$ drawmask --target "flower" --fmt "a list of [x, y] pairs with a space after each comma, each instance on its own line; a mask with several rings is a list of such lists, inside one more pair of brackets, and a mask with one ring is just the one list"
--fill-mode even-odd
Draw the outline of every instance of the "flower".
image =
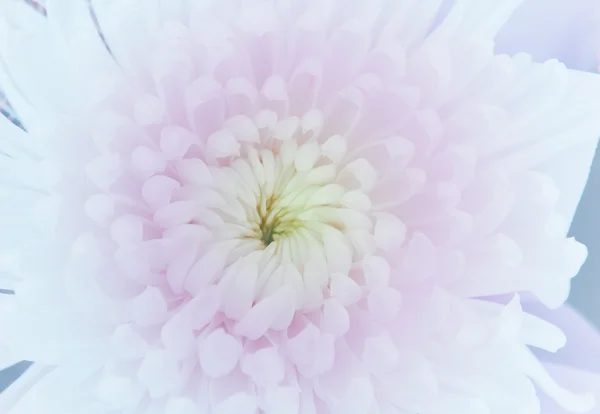
[[566, 343], [563, 330], [526, 309], [536, 298], [547, 308], [559, 308], [568, 296], [570, 281], [586, 257], [585, 247], [564, 236], [584, 182], [578, 149], [593, 146], [600, 131], [600, 77], [570, 70], [556, 60], [538, 64], [526, 55], [494, 55], [494, 37], [519, 2], [458, 1], [444, 14], [440, 1], [284, 0], [143, 2], [92, 2], [103, 37], [98, 32], [84, 2], [48, 2], [47, 19], [17, 2], [3, 4], [1, 38], [2, 84], [27, 133], [1, 117], [2, 151], [1, 286], [16, 293], [2, 296], [1, 341], [11, 360], [34, 360], [34, 366], [0, 398], [5, 413], [290, 414], [538, 413], [542, 394], [570, 413], [590, 411], [594, 396], [574, 393], [558, 385], [530, 348], [555, 352]]

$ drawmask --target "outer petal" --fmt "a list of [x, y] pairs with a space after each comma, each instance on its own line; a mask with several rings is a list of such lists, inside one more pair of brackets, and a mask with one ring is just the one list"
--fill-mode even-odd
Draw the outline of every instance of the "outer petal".
[[[502, 29], [496, 39], [496, 52], [513, 54], [524, 52], [532, 55], [535, 60], [542, 61], [555, 58], [566, 64], [568, 68], [596, 71], [600, 49], [600, 3], [593, 0], [526, 0], [517, 9]], [[541, 165], [540, 169], [554, 178], [561, 192], [558, 208], [559, 212], [570, 222], [574, 215], [579, 200], [583, 192], [594, 156], [597, 141], [589, 140], [577, 144]]]
[[[20, 399], [32, 389], [40, 379], [41, 379], [49, 372], [47, 367], [37, 364], [25, 371], [22, 375], [17, 378], [10, 378], [11, 384], [3, 384], [5, 388], [0, 394], [0, 412], [7, 413], [16, 405]], [[3, 371], [1, 375], [5, 376], [5, 371]]]
[[[566, 305], [557, 310], [551, 311], [534, 300], [526, 300], [523, 304], [523, 309], [554, 324], [564, 332], [567, 338], [566, 346], [554, 354], [536, 349], [536, 354], [544, 364], [545, 368], [561, 387], [582, 394], [589, 393], [593, 394], [596, 400], [596, 406], [592, 413], [599, 413], [600, 391], [600, 333], [574, 309]], [[541, 414], [567, 414], [555, 401], [540, 392]]]
[[[596, 400], [596, 406], [590, 413], [599, 413], [598, 403], [600, 400], [600, 374], [592, 373], [575, 368], [563, 365], [545, 364], [546, 368], [549, 372], [556, 380], [558, 384], [568, 389], [577, 390], [577, 392], [589, 393], [593, 394]], [[540, 413], [545, 414], [567, 414], [567, 412], [556, 404], [557, 403], [545, 396], [540, 395]]]
[[[47, 18], [21, 1], [9, 0], [0, 4], [0, 83], [10, 103], [26, 127], [40, 121], [40, 116], [44, 113], [64, 113], [76, 108], [81, 108], [81, 102], [89, 103], [102, 98], [112, 89], [120, 72], [102, 43], [85, 2], [75, 1], [49, 1]], [[92, 77], [95, 81], [89, 82]]]
[[90, 366], [63, 366], [58, 368], [46, 367], [35, 364], [6, 390], [0, 394], [0, 412], [8, 414], [27, 414], [31, 413], [48, 414], [62, 413], [67, 414], [77, 414], [85, 412], [91, 414], [105, 413], [105, 410], [101, 410], [89, 404], [89, 395], [84, 395], [75, 391], [80, 388], [81, 382], [90, 377]]
[[[499, 164], [514, 171], [534, 169], [546, 174], [553, 179], [560, 192], [557, 208], [558, 213], [570, 224], [586, 183], [597, 144], [598, 132], [600, 128], [600, 118], [596, 114], [600, 113], [600, 75], [570, 70], [567, 77], [567, 93], [563, 100], [554, 108], [556, 119], [548, 112], [536, 119], [538, 126], [532, 126], [532, 138], [512, 147]], [[555, 125], [550, 129], [546, 128], [550, 125]]]
[[600, 333], [585, 319], [575, 310], [570, 305], [565, 305], [557, 310], [549, 310], [542, 305], [532, 301], [523, 304], [524, 310], [542, 318], [558, 326], [565, 334], [567, 338], [567, 343], [565, 347], [554, 354], [541, 351], [537, 352], [539, 357], [545, 361], [554, 365], [563, 365], [578, 369], [600, 373]]
[[556, 57], [572, 69], [595, 70], [598, 62], [597, 57], [600, 50], [600, 3], [594, 0], [526, 0], [516, 11], [501, 31], [497, 39], [497, 48], [498, 52], [513, 54], [519, 52], [528, 52], [537, 60], [542, 61]]
[[[560, 197], [556, 205], [557, 210], [569, 224], [572, 221], [587, 183], [598, 143], [598, 139], [589, 139], [574, 145], [570, 148], [564, 151], [541, 164], [538, 169], [552, 177], [560, 192]], [[573, 235], [577, 238], [577, 233]]]

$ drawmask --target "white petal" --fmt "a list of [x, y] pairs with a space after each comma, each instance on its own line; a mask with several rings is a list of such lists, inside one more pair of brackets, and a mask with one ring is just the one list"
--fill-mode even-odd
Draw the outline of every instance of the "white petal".
[[302, 131], [305, 133], [311, 131], [314, 136], [318, 136], [322, 128], [324, 120], [323, 119], [323, 114], [318, 109], [313, 109], [305, 114], [302, 118], [301, 123]]
[[[600, 394], [600, 377], [596, 372], [588, 371], [566, 365], [546, 363], [544, 367], [548, 370], [553, 377], [558, 379], [559, 384], [570, 389], [575, 389], [581, 392], [588, 392], [594, 396], [597, 404]], [[540, 395], [542, 411], [543, 413], [558, 414], [562, 414], [570, 411], [564, 409], [549, 396]]]
[[345, 194], [342, 199], [341, 202], [342, 205], [351, 209], [362, 212], [368, 212], [370, 209], [372, 204], [370, 199], [367, 195], [360, 191], [350, 191]]
[[290, 118], [281, 120], [274, 126], [272, 136], [276, 139], [280, 141], [286, 141], [293, 138], [298, 130], [300, 125], [300, 120], [296, 117], [292, 117]]
[[274, 130], [277, 124], [278, 118], [277, 113], [271, 110], [262, 110], [255, 115], [254, 121], [257, 127], [262, 129], [263, 128], [267, 128], [270, 130]]
[[339, 135], [334, 135], [327, 139], [321, 147], [322, 152], [324, 156], [328, 158], [335, 163], [340, 162], [346, 154], [347, 150], [347, 146], [346, 139]]
[[442, 34], [448, 36], [453, 34], [475, 36], [489, 39], [493, 39], [502, 26], [504, 25], [514, 11], [524, 0], [510, 0], [500, 3], [490, 0], [479, 1], [473, 0], [458, 0], [445, 21], [437, 31], [434, 31], [434, 36]]
[[341, 174], [348, 173], [354, 176], [359, 182], [361, 191], [367, 193], [372, 189], [377, 181], [377, 172], [373, 166], [365, 159], [360, 159], [353, 161], [344, 168]]
[[295, 166], [298, 171], [303, 172], [312, 169], [321, 154], [319, 146], [317, 142], [313, 141], [309, 141], [298, 148], [296, 152], [295, 159]]
[[543, 366], [531, 352], [529, 349], [523, 349], [519, 351], [519, 356], [525, 371], [529, 377], [533, 380], [542, 391], [553, 398], [556, 402], [568, 412], [588, 412], [595, 406], [595, 396], [589, 393], [583, 394], [577, 394], [569, 391], [556, 383]]
[[[90, 86], [85, 76], [97, 76], [100, 82], [102, 72], [91, 73], [80, 66], [78, 71], [70, 65], [70, 60], [65, 58], [70, 52], [57, 35], [55, 13], [47, 19], [23, 3], [12, 2], [4, 5], [0, 22], [0, 47], [3, 51], [3, 74], [7, 75], [7, 82], [3, 82], [9, 97], [13, 102], [15, 109], [25, 117], [25, 122], [29, 121], [29, 115], [40, 115], [29, 111], [27, 105], [21, 105], [22, 102], [30, 103], [34, 109], [51, 112], [75, 110], [81, 103], [83, 98], [92, 98], [92, 95], [86, 94]], [[82, 7], [74, 7], [72, 11], [73, 15], [81, 13]], [[31, 127], [40, 119], [31, 118]], [[90, 38], [81, 37], [80, 42], [85, 43]], [[68, 20], [69, 16], [64, 17], [56, 16], [60, 19]], [[74, 59], [82, 59], [81, 55]]]
[[[564, 77], [565, 91], [552, 100], [554, 104], [528, 122], [528, 134], [522, 137], [518, 146], [507, 153], [506, 157], [501, 161], [500, 168], [506, 168], [515, 171], [538, 170], [548, 174], [557, 184], [561, 194], [558, 206], [560, 212], [567, 220], [571, 219], [586, 181], [600, 128], [600, 121], [596, 115], [600, 107], [600, 100], [597, 95], [600, 91], [600, 80], [597, 75], [574, 71], [554, 70], [549, 64], [543, 65], [532, 64], [526, 68], [528, 74], [538, 74], [539, 84], [533, 84], [529, 87], [539, 89], [550, 83], [557, 83]], [[544, 119], [553, 119], [552, 133], [541, 133], [549, 130], [538, 124]]]
[[352, 254], [351, 249], [348, 245], [344, 237], [340, 232], [328, 232], [323, 237], [323, 241], [328, 268], [330, 273], [338, 272], [344, 274], [348, 273], [352, 264]]
[[287, 265], [289, 266], [284, 266], [283, 283], [288, 286], [290, 286], [293, 290], [295, 298], [294, 302], [297, 310], [303, 307], [305, 299], [304, 292], [304, 285], [301, 274], [296, 266], [292, 265]]

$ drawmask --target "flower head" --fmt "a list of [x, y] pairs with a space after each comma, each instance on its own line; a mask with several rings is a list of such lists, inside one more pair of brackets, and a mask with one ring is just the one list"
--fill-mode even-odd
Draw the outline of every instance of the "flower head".
[[[541, 65], [524, 56], [494, 55], [492, 39], [518, 2], [458, 1], [437, 25], [440, 1], [215, 1], [91, 3], [102, 33], [100, 38], [86, 5], [51, 1], [45, 19], [14, 2], [4, 6], [2, 53], [7, 94], [24, 123], [27, 134], [1, 120], [2, 142], [11, 158], [2, 159], [2, 229], [3, 264], [16, 295], [3, 298], [2, 343], [39, 368], [7, 398], [15, 411], [55, 414], [71, 406], [76, 413], [342, 414], [425, 413], [537, 413], [539, 391], [547, 394], [569, 412], [584, 412], [594, 404], [590, 395], [575, 395], [559, 387], [529, 350], [529, 346], [555, 351], [565, 343], [564, 334], [551, 324], [522, 311], [519, 293], [532, 294], [548, 307], [560, 307], [586, 254], [584, 247], [565, 236], [574, 200], [561, 194], [561, 186], [580, 185], [552, 169], [570, 149], [592, 144], [599, 131], [600, 82], [594, 75], [572, 72], [554, 60]], [[41, 72], [34, 62], [39, 58], [50, 67]]]

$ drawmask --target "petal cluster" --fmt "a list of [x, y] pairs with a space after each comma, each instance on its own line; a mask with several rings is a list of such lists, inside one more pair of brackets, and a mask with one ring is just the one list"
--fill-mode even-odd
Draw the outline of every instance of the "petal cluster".
[[[92, 2], [102, 39], [86, 6], [49, 1], [46, 18], [35, 17], [15, 3], [7, 7], [2, 27], [7, 93], [29, 132], [25, 133], [1, 119], [0, 142], [10, 157], [0, 160], [1, 183], [0, 287], [14, 289], [17, 295], [2, 298], [2, 344], [38, 363], [13, 399], [10, 414], [73, 412], [151, 414], [288, 414], [538, 413], [538, 392], [546, 393], [568, 412], [584, 412], [594, 405], [590, 395], [576, 395], [558, 386], [530, 351], [530, 346], [554, 352], [565, 344], [561, 330], [521, 309], [521, 296], [532, 294], [547, 307], [556, 308], [567, 299], [570, 281], [586, 257], [585, 247], [565, 236], [571, 209], [560, 190], [576, 183], [561, 178], [551, 166], [568, 150], [592, 143], [600, 131], [600, 82], [592, 75], [568, 71], [560, 62], [534, 63], [527, 55], [494, 55], [493, 37], [518, 2], [457, 1], [446, 16], [439, 16], [441, 1], [275, 1], [188, 1], [173, 2]], [[53, 57], [54, 84], [41, 87], [42, 77], [29, 58], [35, 48]]]

